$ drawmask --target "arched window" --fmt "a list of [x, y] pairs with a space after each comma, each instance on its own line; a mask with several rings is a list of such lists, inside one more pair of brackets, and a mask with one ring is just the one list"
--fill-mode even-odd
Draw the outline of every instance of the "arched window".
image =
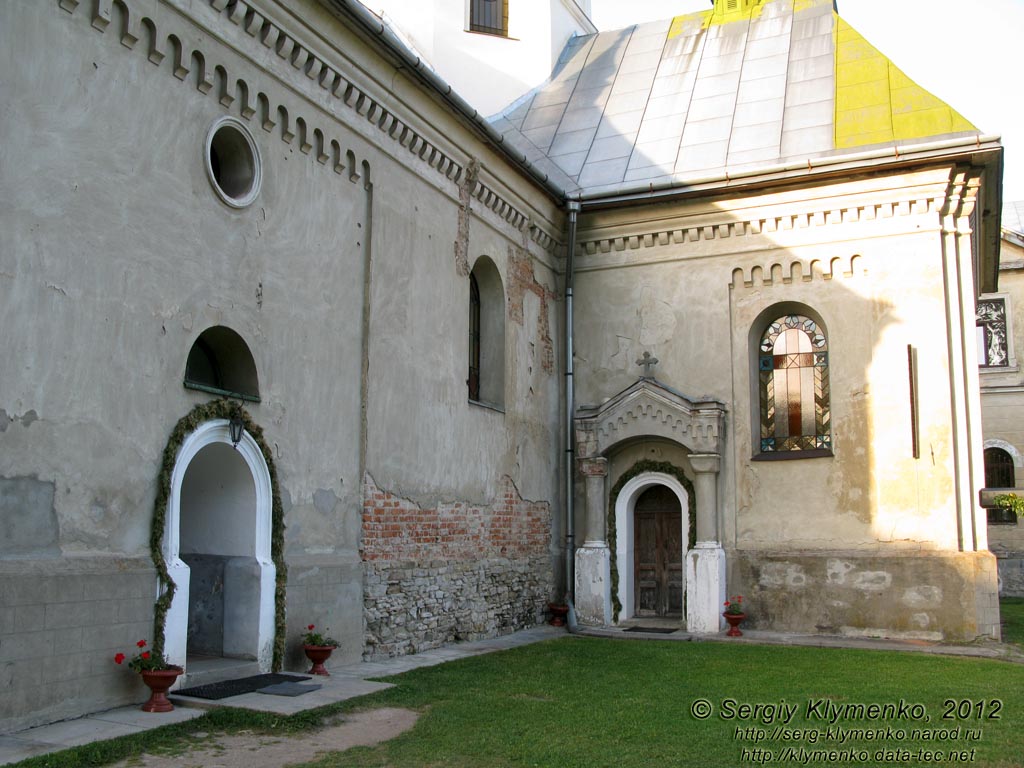
[[483, 255], [475, 262], [470, 278], [469, 325], [468, 396], [471, 401], [501, 408], [504, 404], [505, 334], [505, 299], [501, 278], [495, 263]]
[[203, 331], [193, 344], [187, 359], [184, 386], [214, 394], [231, 396], [259, 403], [258, 379], [255, 362], [249, 349], [242, 337], [233, 330], [224, 326], [213, 326]]
[[[988, 488], [1015, 488], [1015, 474], [1012, 456], [1006, 451], [1000, 448], [991, 447], [984, 450], [985, 485]], [[993, 507], [988, 509], [988, 522], [997, 524], [1016, 523], [1017, 519], [1015, 514], [1011, 511]]]
[[760, 458], [776, 458], [813, 455], [831, 455], [830, 402], [828, 340], [818, 321], [802, 314], [791, 313], [776, 317], [767, 323], [760, 335], [757, 354], [759, 400]]

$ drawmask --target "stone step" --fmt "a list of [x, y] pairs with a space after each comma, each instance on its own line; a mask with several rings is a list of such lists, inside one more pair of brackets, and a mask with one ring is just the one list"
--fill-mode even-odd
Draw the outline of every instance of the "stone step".
[[252, 660], [216, 657], [190, 657], [186, 664], [186, 673], [179, 677], [179, 683], [174, 689], [179, 689], [214, 683], [256, 675], [261, 673], [258, 663]]

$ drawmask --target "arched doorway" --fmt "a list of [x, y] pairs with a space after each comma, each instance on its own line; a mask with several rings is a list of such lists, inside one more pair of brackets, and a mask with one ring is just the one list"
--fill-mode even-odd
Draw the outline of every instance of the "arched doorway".
[[170, 662], [186, 665], [188, 657], [219, 656], [258, 661], [261, 671], [269, 671], [273, 656], [275, 568], [270, 554], [272, 493], [269, 470], [258, 446], [247, 432], [235, 447], [231, 441], [228, 420], [218, 419], [201, 424], [183, 443], [173, 470], [165, 536], [165, 558], [177, 589], [166, 620], [165, 651]]
[[683, 606], [683, 555], [685, 548], [682, 529], [682, 512], [679, 500], [671, 490], [663, 485], [653, 485], [642, 492], [636, 500], [633, 513], [634, 535], [634, 616], [681, 617]]
[[[642, 616], [682, 616], [685, 574], [682, 564], [690, 537], [689, 516], [681, 513], [689, 508], [689, 493], [677, 478], [662, 472], [644, 472], [629, 480], [621, 489], [615, 501], [616, 553], [615, 566], [618, 573], [618, 596], [621, 607], [619, 621]], [[660, 548], [663, 577], [659, 588], [657, 569]]]

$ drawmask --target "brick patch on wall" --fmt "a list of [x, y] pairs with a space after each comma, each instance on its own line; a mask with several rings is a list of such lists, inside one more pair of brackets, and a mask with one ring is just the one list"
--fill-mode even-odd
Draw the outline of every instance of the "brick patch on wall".
[[522, 326], [524, 321], [523, 312], [524, 297], [526, 292], [533, 292], [541, 300], [538, 321], [538, 330], [542, 368], [547, 373], [554, 372], [554, 354], [553, 343], [550, 335], [549, 302], [556, 298], [556, 294], [537, 281], [530, 256], [524, 249], [510, 245], [509, 250], [508, 281], [508, 313], [511, 320]]
[[523, 500], [510, 477], [503, 478], [500, 496], [489, 506], [450, 501], [428, 509], [379, 488], [367, 474], [364, 484], [363, 532], [361, 548], [364, 564], [365, 659], [415, 653], [451, 642], [484, 638], [510, 632], [539, 622], [554, 587], [549, 549], [551, 517], [548, 503]]

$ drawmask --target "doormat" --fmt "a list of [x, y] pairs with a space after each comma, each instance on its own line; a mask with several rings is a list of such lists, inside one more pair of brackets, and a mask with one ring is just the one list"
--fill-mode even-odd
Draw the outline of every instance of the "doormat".
[[232, 680], [202, 685], [170, 692], [179, 695], [214, 700], [255, 692], [260, 689], [280, 683], [294, 682], [312, 679], [308, 676], [273, 673], [269, 673]]
[[317, 684], [309, 685], [305, 685], [295, 682], [284, 682], [264, 687], [256, 691], [261, 694], [294, 697], [321, 689], [322, 685]]
[[678, 631], [679, 627], [655, 627], [633, 626], [624, 630], [624, 632], [641, 632], [646, 633], [669, 634]]

